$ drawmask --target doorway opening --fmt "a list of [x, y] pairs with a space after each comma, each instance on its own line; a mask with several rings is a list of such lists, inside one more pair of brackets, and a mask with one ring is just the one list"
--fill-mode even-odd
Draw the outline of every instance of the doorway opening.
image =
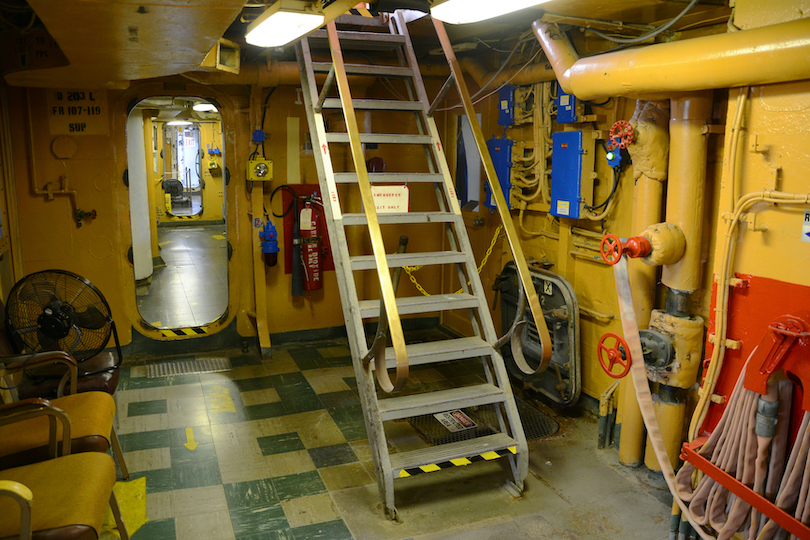
[[198, 98], [153, 97], [140, 102], [129, 115], [127, 126], [127, 145], [130, 211], [132, 234], [132, 263], [134, 267], [137, 306], [142, 320], [156, 328], [204, 327], [222, 317], [228, 307], [228, 250], [225, 196], [225, 163], [222, 118], [214, 105]]

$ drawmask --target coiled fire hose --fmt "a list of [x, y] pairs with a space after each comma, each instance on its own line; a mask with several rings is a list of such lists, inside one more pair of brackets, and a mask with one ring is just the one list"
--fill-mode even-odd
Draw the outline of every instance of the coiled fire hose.
[[[810, 521], [810, 412], [805, 412], [795, 443], [785, 464], [793, 383], [788, 380], [769, 383], [767, 395], [762, 396], [743, 387], [744, 368], [721, 420], [699, 453], [710, 454], [713, 463], [760, 494], [772, 499], [776, 490], [775, 505], [788, 511], [796, 506], [794, 516], [806, 525]], [[707, 476], [701, 478], [693, 490], [691, 481], [696, 468], [687, 461], [675, 476], [661, 436], [643, 361], [636, 361], [631, 364], [630, 372], [644, 422], [666, 482], [685, 519], [704, 540], [728, 540], [742, 528], [749, 540], [781, 540], [789, 537], [787, 532]], [[626, 258], [622, 257], [613, 267], [624, 335], [631, 358], [643, 358], [633, 303]], [[716, 537], [706, 531], [703, 525], [709, 525], [719, 533]]]

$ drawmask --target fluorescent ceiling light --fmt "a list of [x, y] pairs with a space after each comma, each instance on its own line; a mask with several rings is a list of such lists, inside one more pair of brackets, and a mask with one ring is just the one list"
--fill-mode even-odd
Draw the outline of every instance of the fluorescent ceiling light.
[[207, 103], [201, 103], [194, 105], [193, 110], [199, 112], [217, 112], [216, 108], [213, 104]]
[[437, 19], [450, 24], [464, 24], [478, 22], [544, 3], [549, 0], [448, 0], [431, 8], [431, 15]]
[[192, 125], [193, 123], [189, 121], [181, 120], [176, 120], [168, 122], [167, 123], [166, 125], [171, 126], [181, 126]]
[[325, 20], [323, 14], [308, 10], [308, 3], [296, 0], [278, 0], [275, 4], [266, 10], [253, 22], [248, 27], [248, 31], [246, 35], [246, 42], [252, 45], [263, 47], [281, 47], [301, 37], [323, 25]]

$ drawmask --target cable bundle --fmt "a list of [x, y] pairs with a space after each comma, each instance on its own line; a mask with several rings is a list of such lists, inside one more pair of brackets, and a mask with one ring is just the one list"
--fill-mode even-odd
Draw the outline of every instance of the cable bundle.
[[[805, 412], [797, 437], [786, 463], [793, 385], [789, 379], [769, 383], [767, 395], [762, 396], [743, 387], [745, 369], [743, 369], [724, 413], [713, 433], [699, 451], [702, 456], [709, 456], [711, 462], [756, 492], [770, 500], [805, 524], [810, 523], [810, 474], [806, 474], [810, 461], [808, 455], [810, 448], [810, 413]], [[738, 532], [751, 540], [787, 539], [789, 535], [786, 531], [708, 476], [702, 475], [693, 490], [692, 480], [697, 468], [687, 461], [676, 475], [676, 487], [679, 498], [689, 503], [689, 513], [695, 523], [715, 529], [718, 540], [729, 540]]]

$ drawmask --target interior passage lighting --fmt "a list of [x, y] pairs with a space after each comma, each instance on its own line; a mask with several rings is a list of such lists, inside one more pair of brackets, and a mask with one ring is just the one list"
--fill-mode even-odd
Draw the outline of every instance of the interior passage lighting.
[[193, 110], [199, 112], [217, 112], [216, 108], [213, 104], [207, 103], [199, 103], [193, 106]]
[[171, 126], [181, 126], [192, 125], [193, 123], [194, 122], [183, 120], [176, 120], [168, 122], [167, 123], [166, 125]]
[[325, 21], [324, 15], [309, 7], [310, 3], [297, 0], [279, 0], [266, 10], [254, 21], [248, 27], [248, 31], [246, 35], [246, 42], [252, 45], [263, 47], [281, 47], [305, 35], [323, 25]]
[[544, 3], [549, 0], [448, 0], [431, 8], [431, 15], [437, 19], [450, 24], [464, 24], [478, 22]]

